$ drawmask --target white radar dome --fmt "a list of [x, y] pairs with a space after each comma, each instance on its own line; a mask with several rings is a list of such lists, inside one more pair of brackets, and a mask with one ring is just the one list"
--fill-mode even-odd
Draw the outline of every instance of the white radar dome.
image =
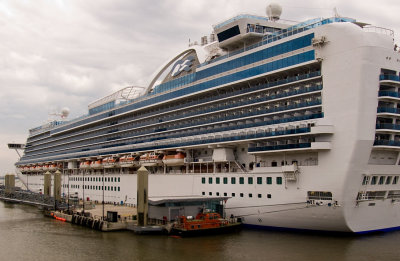
[[279, 4], [273, 3], [272, 3], [268, 5], [266, 9], [266, 13], [269, 19], [273, 21], [279, 20], [282, 13], [282, 8]]
[[68, 117], [69, 113], [70, 113], [70, 109], [66, 107], [64, 107], [63, 109], [62, 107], [61, 113], [61, 117], [64, 118]]

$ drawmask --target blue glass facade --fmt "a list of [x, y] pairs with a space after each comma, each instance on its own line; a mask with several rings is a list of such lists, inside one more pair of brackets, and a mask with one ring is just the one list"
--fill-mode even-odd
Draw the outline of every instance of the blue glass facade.
[[307, 52], [302, 53], [278, 60], [269, 63], [245, 70], [212, 80], [168, 93], [137, 102], [111, 111], [78, 121], [74, 123], [52, 130], [50, 134], [55, 134], [64, 130], [75, 127], [112, 116], [148, 106], [152, 105], [186, 95], [190, 95], [202, 91], [216, 87], [220, 85], [228, 84], [233, 82], [238, 81], [272, 71], [284, 68], [309, 61], [315, 60], [315, 51], [312, 50]]
[[95, 114], [97, 113], [111, 109], [115, 107], [115, 101], [110, 101], [112, 102], [109, 102], [105, 104], [98, 106], [89, 110], [89, 115]]
[[257, 62], [277, 56], [288, 52], [297, 50], [311, 45], [311, 41], [315, 34], [310, 34], [305, 36], [286, 42], [240, 57], [214, 66], [179, 78], [159, 85], [154, 89], [154, 94], [160, 93], [178, 87], [209, 77], [216, 74], [223, 73], [230, 70], [238, 68]]

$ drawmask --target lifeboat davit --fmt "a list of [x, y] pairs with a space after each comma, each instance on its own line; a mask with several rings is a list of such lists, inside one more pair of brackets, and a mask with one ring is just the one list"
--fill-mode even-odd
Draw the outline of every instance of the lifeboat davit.
[[140, 165], [142, 166], [149, 167], [162, 165], [162, 154], [156, 155], [158, 154], [152, 153], [147, 153], [141, 156], [140, 157]]
[[96, 169], [101, 169], [103, 166], [102, 161], [101, 159], [97, 159], [99, 160], [92, 161], [90, 165], [91, 168]]
[[80, 169], [89, 169], [90, 167], [91, 162], [89, 161], [83, 161], [85, 162], [81, 162], [80, 165]]
[[103, 167], [106, 168], [113, 168], [118, 166], [118, 163], [116, 158], [112, 157], [107, 157], [103, 159], [102, 164], [103, 162]]
[[176, 153], [178, 154], [170, 155], [165, 155], [162, 161], [163, 161], [164, 164], [168, 166], [179, 166], [184, 165], [184, 161], [185, 157], [184, 153], [180, 152]]

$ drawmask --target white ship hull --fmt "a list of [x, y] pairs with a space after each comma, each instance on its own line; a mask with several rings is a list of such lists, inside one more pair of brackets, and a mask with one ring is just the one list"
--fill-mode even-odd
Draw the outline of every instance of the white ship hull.
[[[351, 200], [342, 200], [338, 197], [332, 200], [322, 200], [313, 203], [307, 202], [306, 193], [315, 186], [301, 185], [297, 183], [277, 185], [259, 185], [237, 184], [233, 186], [218, 184], [211, 186], [200, 183], [203, 177], [207, 178], [240, 177], [266, 178], [272, 174], [259, 173], [255, 174], [247, 173], [242, 175], [228, 173], [224, 174], [199, 174], [175, 175], [153, 174], [149, 176], [149, 197], [156, 197], [201, 195], [204, 191], [205, 195], [224, 196], [225, 192], [229, 196], [235, 195], [226, 202], [226, 216], [234, 215], [242, 217], [245, 225], [264, 227], [268, 229], [295, 229], [334, 232], [350, 232], [363, 233], [367, 232], [394, 229], [400, 226], [400, 219], [394, 217], [400, 217], [400, 202], [382, 201], [383, 200], [373, 201], [374, 207], [370, 206], [371, 201], [365, 202], [357, 202], [355, 198]], [[104, 196], [104, 202], [136, 204], [136, 188], [137, 174], [116, 175], [107, 175], [115, 179], [120, 178], [120, 182], [104, 182], [105, 187]], [[85, 199], [89, 196], [90, 200], [101, 202], [103, 198], [103, 191], [99, 189], [104, 184], [100, 181], [96, 182], [86, 180], [84, 185], [88, 187], [84, 190]], [[19, 175], [32, 191], [43, 191], [43, 176], [30, 176], [27, 184], [26, 175]], [[79, 189], [67, 189], [68, 176], [63, 176], [63, 182], [62, 195], [73, 194], [83, 195], [82, 181], [70, 181], [70, 185], [80, 185]], [[101, 180], [102, 175], [90, 175], [88, 178]], [[109, 190], [109, 186], [115, 187], [114, 191]], [[76, 175], [69, 178], [78, 178]], [[353, 193], [358, 194], [355, 188]], [[248, 198], [251, 193], [253, 198]], [[262, 198], [257, 198], [260, 193]], [[272, 198], [267, 198], [269, 193]], [[94, 189], [98, 185], [98, 190]]]

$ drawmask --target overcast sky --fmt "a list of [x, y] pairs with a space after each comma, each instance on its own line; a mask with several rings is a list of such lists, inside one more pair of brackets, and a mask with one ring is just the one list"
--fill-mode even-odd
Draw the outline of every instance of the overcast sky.
[[153, 72], [170, 57], [187, 47], [189, 39], [199, 41], [201, 36], [210, 34], [212, 30], [211, 25], [240, 13], [264, 15], [266, 4], [273, 2], [279, 3], [283, 8], [282, 19], [301, 21], [312, 18], [333, 16], [333, 8], [336, 7], [339, 15], [355, 18], [359, 21], [368, 22], [374, 25], [393, 29], [398, 43], [400, 31], [400, 3], [396, 0], [373, 1], [369, 0], [305, 0], [301, 1], [287, 0], [278, 1], [248, 0], [79, 0], [0, 0], [0, 123], [0, 175], [14, 171], [14, 164], [17, 159], [17, 154], [7, 148], [6, 143], [11, 142], [25, 143], [29, 129], [47, 122], [49, 113], [64, 107], [70, 108], [70, 119], [85, 114], [89, 103], [124, 87], [132, 85], [143, 86]]

